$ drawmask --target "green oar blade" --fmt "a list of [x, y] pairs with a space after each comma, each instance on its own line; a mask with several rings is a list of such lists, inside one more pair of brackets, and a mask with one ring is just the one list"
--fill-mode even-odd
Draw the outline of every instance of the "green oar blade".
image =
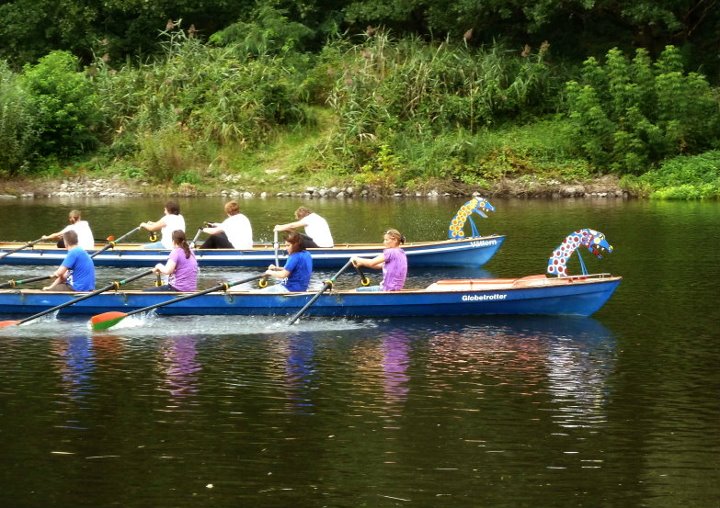
[[106, 330], [117, 324], [129, 315], [123, 312], [115, 311], [110, 311], [96, 315], [91, 318], [91, 326], [93, 330]]

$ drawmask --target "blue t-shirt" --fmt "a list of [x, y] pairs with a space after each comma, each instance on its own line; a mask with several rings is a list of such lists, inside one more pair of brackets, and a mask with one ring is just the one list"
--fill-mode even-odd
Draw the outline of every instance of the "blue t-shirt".
[[290, 254], [285, 264], [284, 269], [291, 273], [284, 285], [288, 291], [306, 291], [309, 285], [312, 272], [312, 258], [308, 251], [305, 250]]
[[91, 291], [95, 289], [95, 267], [92, 259], [85, 250], [78, 246], [69, 250], [61, 265], [65, 267], [71, 272], [68, 278], [68, 284], [76, 291]]

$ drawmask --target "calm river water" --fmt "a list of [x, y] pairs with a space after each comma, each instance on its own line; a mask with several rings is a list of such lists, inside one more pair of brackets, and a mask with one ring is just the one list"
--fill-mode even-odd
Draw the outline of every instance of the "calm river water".
[[[475, 222], [482, 233], [507, 234], [505, 245], [482, 270], [460, 269], [412, 273], [409, 285], [450, 277], [517, 276], [543, 272], [551, 250], [576, 228], [589, 227], [604, 232], [616, 251], [601, 261], [583, 256], [590, 271], [624, 275], [623, 283], [608, 304], [592, 318], [485, 318], [442, 320], [304, 320], [290, 328], [271, 318], [155, 318], [111, 332], [91, 333], [82, 319], [46, 320], [0, 332], [0, 505], [10, 507], [527, 507], [720, 507], [720, 312], [718, 308], [720, 203], [662, 203], [614, 200], [532, 201], [495, 199], [496, 213]], [[387, 227], [399, 227], [410, 240], [442, 239], [463, 198], [431, 200], [316, 200], [307, 203], [330, 221], [337, 242], [378, 241]], [[160, 218], [164, 201], [76, 199], [0, 201], [0, 239], [28, 241], [63, 227], [68, 209], [81, 208], [98, 238], [126, 233], [141, 221]], [[272, 224], [289, 221], [299, 200], [255, 199], [240, 202], [253, 224], [257, 241], [271, 241]], [[190, 237], [204, 220], [222, 220], [222, 198], [181, 200]], [[0, 280], [47, 273], [47, 268], [0, 266]], [[203, 280], [214, 282], [236, 277], [232, 269], [203, 270]], [[98, 269], [98, 282], [104, 284], [129, 271]], [[358, 285], [350, 274], [337, 284]], [[329, 275], [317, 273], [316, 284]]]

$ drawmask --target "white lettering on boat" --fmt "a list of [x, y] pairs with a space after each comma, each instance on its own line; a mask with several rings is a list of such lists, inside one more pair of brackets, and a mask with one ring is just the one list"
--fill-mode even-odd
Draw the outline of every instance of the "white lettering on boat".
[[471, 244], [472, 247], [483, 247], [497, 244], [497, 240], [483, 240], [481, 241], [472, 241]]
[[507, 294], [490, 294], [486, 295], [462, 295], [462, 301], [465, 302], [492, 301], [495, 300], [503, 300], [507, 298]]

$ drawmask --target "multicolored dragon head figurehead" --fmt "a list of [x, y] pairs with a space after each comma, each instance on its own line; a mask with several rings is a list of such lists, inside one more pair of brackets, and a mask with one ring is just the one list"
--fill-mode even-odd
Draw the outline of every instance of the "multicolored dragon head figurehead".
[[[581, 246], [585, 246], [591, 253], [601, 260], [603, 252], [609, 253], [613, 251], [613, 247], [608, 243], [603, 233], [587, 228], [585, 228], [572, 233], [565, 238], [561, 245], [556, 248], [553, 253], [548, 262], [547, 272], [561, 277], [568, 276], [566, 264], [571, 255]], [[587, 274], [584, 263], [578, 252], [583, 274]]]
[[469, 219], [473, 237], [481, 236], [474, 223], [471, 216], [473, 212], [484, 218], [488, 218], [485, 212], [494, 212], [495, 208], [485, 199], [481, 197], [476, 197], [463, 204], [451, 221], [448, 231], [448, 239], [465, 239], [464, 226]]

